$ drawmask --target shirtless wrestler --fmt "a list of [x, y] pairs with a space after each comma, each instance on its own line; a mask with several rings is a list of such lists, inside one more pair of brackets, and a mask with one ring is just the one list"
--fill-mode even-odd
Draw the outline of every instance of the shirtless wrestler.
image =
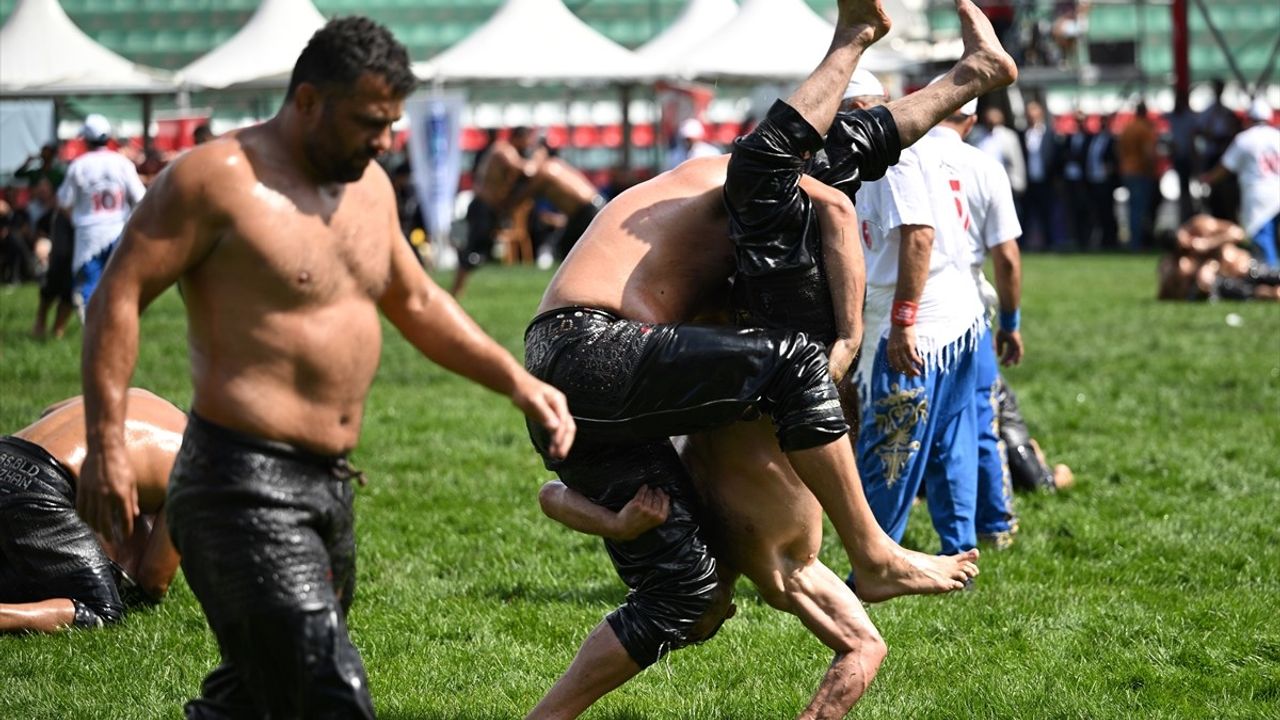
[[606, 202], [590, 179], [579, 170], [558, 157], [551, 156], [540, 162], [529, 186], [529, 194], [543, 197], [568, 218], [565, 226], [555, 237], [554, 257], [562, 261], [581, 237]]
[[89, 628], [120, 621], [126, 607], [135, 601], [158, 602], [165, 596], [180, 560], [170, 541], [163, 512], [170, 472], [180, 444], [187, 417], [172, 404], [144, 390], [130, 389], [124, 436], [126, 457], [137, 480], [139, 519], [127, 540], [119, 544], [103, 543], [75, 513], [75, 493], [86, 451], [84, 402], [80, 397], [65, 400], [46, 409], [37, 421], [10, 436], [0, 436], [0, 631], [54, 632], [68, 627]]
[[[609, 510], [620, 510], [646, 484], [661, 490], [671, 498], [670, 514], [661, 526], [629, 542], [605, 542], [619, 574], [632, 589], [626, 604], [593, 630], [565, 675], [529, 716], [536, 718], [572, 718], [668, 650], [705, 638], [727, 606], [727, 593], [715, 583], [715, 563], [701, 537], [687, 476], [667, 437], [731, 424], [754, 406], [770, 413], [787, 460], [831, 517], [860, 579], [859, 590], [867, 600], [957, 589], [976, 572], [973, 553], [940, 558], [906, 551], [882, 535], [866, 507], [823, 348], [796, 332], [703, 327], [679, 324], [721, 304], [728, 278], [736, 272], [735, 248], [728, 238], [724, 158], [695, 160], [621, 195], [604, 209], [554, 278], [526, 335], [526, 364], [535, 372], [568, 392], [581, 433], [569, 458], [547, 463], [569, 487]], [[897, 126], [894, 141], [906, 146], [970, 98], [1011, 82], [1016, 72], [979, 11], [967, 0], [957, 2], [966, 44], [965, 55], [943, 81], [893, 103], [880, 116], [861, 115], [857, 147], [872, 148], [883, 173], [888, 131]], [[823, 63], [782, 108], [787, 132], [803, 125], [810, 134], [826, 132], [860, 51], [885, 32], [889, 23], [878, 6], [866, 0], [841, 1], [836, 38]], [[813, 198], [815, 225], [824, 211]], [[859, 297], [862, 289], [845, 288], [846, 295]], [[535, 445], [544, 444], [534, 427]]]
[[564, 456], [575, 430], [562, 393], [533, 378], [427, 277], [400, 232], [391, 181], [373, 159], [391, 145], [391, 130], [415, 81], [406, 51], [385, 28], [364, 17], [333, 19], [313, 36], [296, 63], [284, 103], [273, 119], [191, 149], [160, 175], [129, 224], [89, 309], [82, 366], [88, 439], [77, 509], [93, 528], [113, 538], [131, 532], [138, 509], [138, 488], [125, 449], [126, 387], [137, 359], [139, 315], [160, 292], [179, 282], [187, 311], [193, 407], [172, 477], [166, 516], [188, 580], [219, 643], [223, 663], [205, 679], [202, 696], [187, 704], [187, 717], [373, 717], [373, 706], [360, 656], [349, 639], [344, 617], [354, 590], [353, 471], [345, 457], [357, 441], [367, 394], [380, 360], [380, 311], [426, 358], [506, 396], [550, 437], [550, 453]]
[[1233, 300], [1280, 300], [1280, 268], [1268, 266], [1256, 258], [1242, 246], [1249, 241], [1242, 226], [1201, 213], [1190, 218], [1177, 229], [1174, 252], [1161, 258], [1158, 267], [1158, 283], [1157, 300], [1178, 300], [1228, 299]]
[[536, 172], [536, 164], [528, 157], [535, 135], [529, 127], [512, 127], [507, 139], [495, 139], [486, 151], [476, 170], [474, 180], [474, 196], [468, 207], [466, 245], [459, 255], [458, 266], [450, 292], [455, 298], [460, 296], [471, 273], [491, 258], [496, 234], [514, 207], [512, 199], [519, 184], [527, 184]]

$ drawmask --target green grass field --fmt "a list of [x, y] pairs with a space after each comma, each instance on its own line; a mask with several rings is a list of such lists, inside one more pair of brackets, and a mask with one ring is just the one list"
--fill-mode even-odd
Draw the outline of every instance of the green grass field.
[[[1280, 718], [1280, 306], [1155, 303], [1152, 257], [1029, 257], [1023, 310], [1028, 361], [1008, 374], [1034, 432], [1053, 460], [1073, 466], [1079, 485], [1065, 494], [1020, 498], [1022, 530], [1012, 550], [986, 553], [976, 591], [946, 597], [898, 599], [870, 610], [891, 651], [855, 718]], [[362, 443], [354, 459], [371, 479], [358, 493], [359, 589], [350, 620], [382, 718], [485, 720], [522, 716], [565, 668], [586, 632], [625, 594], [597, 541], [573, 533], [540, 516], [535, 492], [547, 475], [528, 443], [520, 417], [508, 403], [434, 367], [389, 331], [382, 367], [370, 397]], [[165, 604], [105, 631], [0, 637], [0, 719], [174, 718], [216, 660], [216, 646], [190, 591], [180, 577]], [[739, 615], [709, 644], [675, 653], [599, 704], [588, 717], [613, 720], [790, 718], [803, 707], [831, 656], [795, 619], [767, 608], [745, 580], [739, 587]], [[35, 290], [0, 290], [0, 429], [25, 426], [47, 403], [79, 392], [79, 329], [59, 344], [28, 340]], [[514, 353], [548, 274], [492, 268], [476, 276], [465, 307]], [[184, 405], [189, 399], [181, 302], [170, 292], [146, 314], [136, 382]], [[937, 548], [924, 511], [918, 510], [905, 543], [925, 551]], [[842, 574], [848, 567], [829, 536], [823, 558]]]

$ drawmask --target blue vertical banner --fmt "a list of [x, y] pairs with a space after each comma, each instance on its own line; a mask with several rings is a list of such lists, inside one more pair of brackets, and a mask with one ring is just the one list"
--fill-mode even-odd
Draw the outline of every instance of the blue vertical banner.
[[429, 94], [411, 98], [405, 105], [410, 120], [409, 149], [413, 179], [429, 234], [435, 268], [450, 269], [456, 265], [456, 252], [451, 236], [461, 169], [461, 122], [465, 101], [464, 93], [455, 91], [443, 92], [433, 91]]

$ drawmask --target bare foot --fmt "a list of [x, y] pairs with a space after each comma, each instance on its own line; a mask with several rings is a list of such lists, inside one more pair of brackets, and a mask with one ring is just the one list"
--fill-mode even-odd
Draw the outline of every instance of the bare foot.
[[856, 570], [856, 595], [865, 602], [879, 602], [905, 595], [945, 593], [963, 589], [969, 580], [979, 573], [976, 563], [979, 556], [977, 549], [950, 556], [939, 556], [898, 548], [890, 561], [875, 571]]
[[1074, 484], [1074, 474], [1070, 467], [1064, 464], [1056, 464], [1053, 470], [1053, 477], [1055, 488], [1061, 490], [1070, 487]]
[[884, 36], [891, 27], [891, 20], [884, 10], [879, 0], [837, 0], [838, 12], [836, 24], [837, 35], [846, 32], [853, 32], [857, 44], [870, 45]]
[[956, 7], [961, 27], [963, 53], [954, 70], [956, 84], [966, 86], [972, 83], [977, 86], [973, 98], [1011, 84], [1017, 79], [1018, 69], [1012, 58], [1004, 51], [989, 21], [971, 0], [956, 0]]

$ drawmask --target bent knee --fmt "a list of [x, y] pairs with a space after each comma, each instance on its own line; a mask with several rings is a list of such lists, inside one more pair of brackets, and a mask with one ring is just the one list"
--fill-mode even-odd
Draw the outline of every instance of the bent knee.
[[608, 620], [620, 642], [634, 661], [643, 668], [655, 662], [668, 652], [710, 639], [731, 614], [733, 587], [714, 579], [697, 585], [676, 583], [632, 593], [625, 604], [609, 616]]

